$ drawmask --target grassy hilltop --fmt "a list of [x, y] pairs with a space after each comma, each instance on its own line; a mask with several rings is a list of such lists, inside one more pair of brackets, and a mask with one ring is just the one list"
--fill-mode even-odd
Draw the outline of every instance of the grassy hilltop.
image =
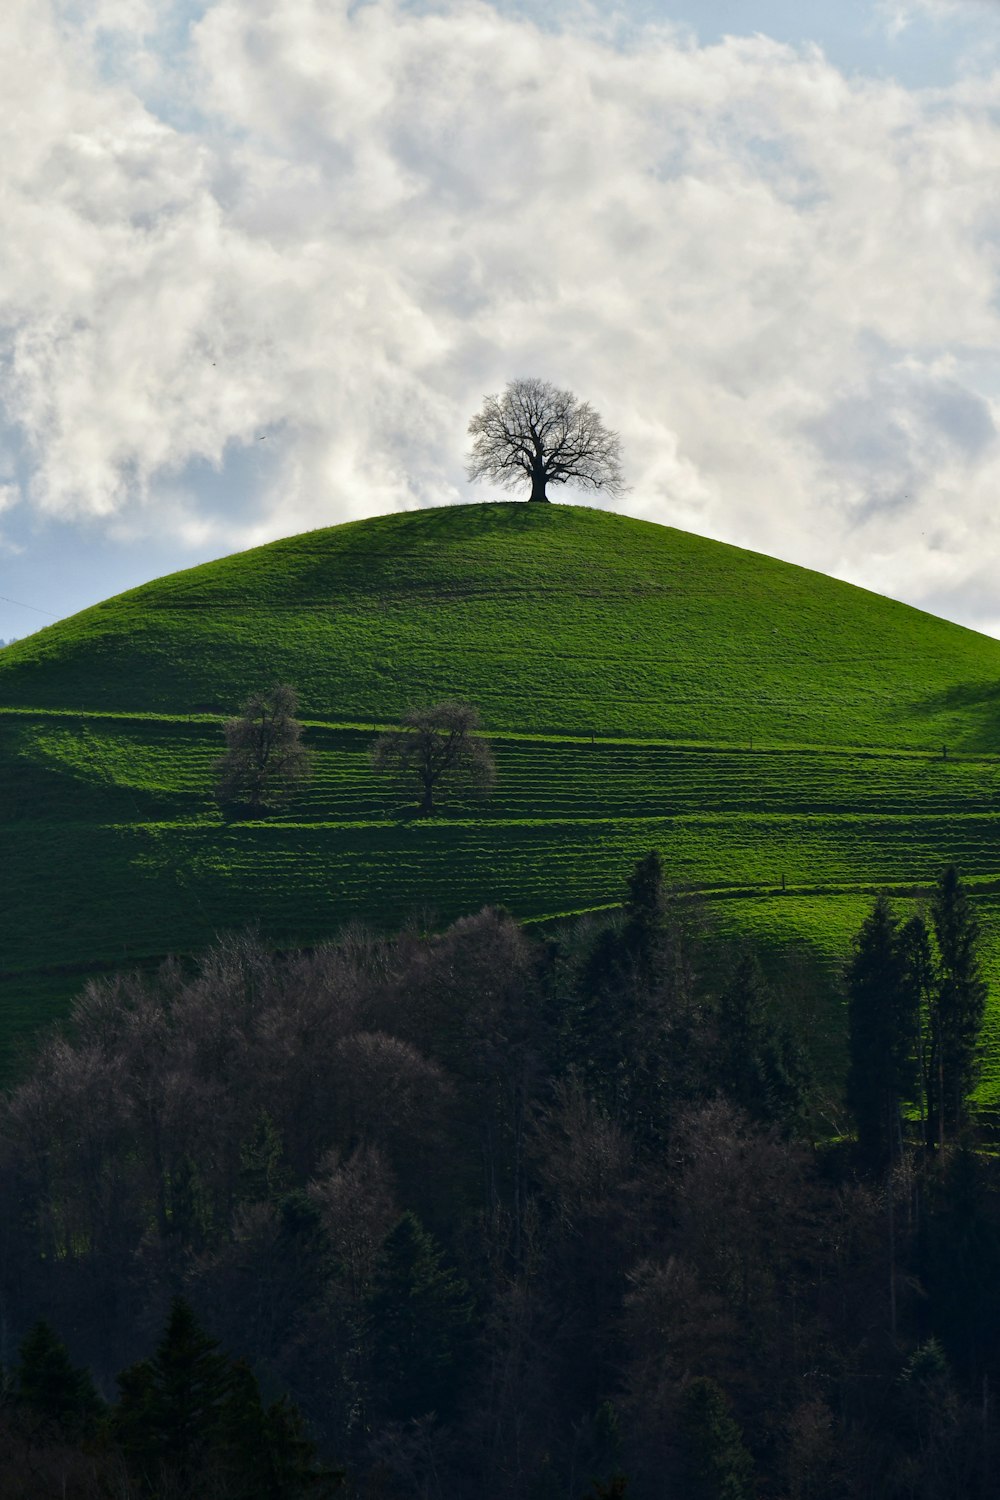
[[[256, 920], [276, 943], [318, 940], [354, 914], [393, 924], [424, 908], [446, 918], [492, 899], [530, 918], [612, 903], [636, 855], [656, 845], [678, 880], [712, 893], [725, 926], [777, 939], [798, 938], [829, 960], [840, 951], [880, 883], [910, 891], [932, 880], [949, 858], [976, 884], [984, 924], [990, 923], [1000, 859], [996, 750], [1000, 747], [1000, 643], [860, 589], [739, 549], [599, 510], [520, 503], [418, 511], [316, 531], [157, 580], [15, 643], [0, 655], [0, 812], [7, 852], [0, 879], [5, 918], [0, 944], [6, 1035], [64, 1003], [89, 965], [128, 962], [197, 947], [219, 930]], [[450, 696], [475, 702], [494, 737], [501, 781], [484, 808], [452, 807], [426, 823], [409, 820], [404, 788], [375, 779], [366, 760], [373, 725], [392, 723], [405, 706]], [[234, 712], [247, 692], [279, 678], [296, 684], [316, 761], [315, 779], [282, 819], [225, 826], [211, 800], [212, 764], [222, 745], [218, 716]], [[1000, 1051], [986, 1091], [1000, 1095]]]
[[305, 716], [342, 723], [392, 719], [410, 702], [459, 691], [479, 705], [490, 728], [536, 735], [583, 734], [745, 742], [752, 731], [769, 742], [926, 747], [946, 741], [965, 749], [993, 749], [1000, 724], [1000, 644], [892, 601], [790, 565], [675, 530], [593, 509], [522, 504], [467, 505], [393, 515], [304, 534], [169, 576], [114, 598], [8, 648], [0, 662], [0, 705], [158, 713], [229, 712], [241, 695], [267, 678], [284, 677], [298, 685]]

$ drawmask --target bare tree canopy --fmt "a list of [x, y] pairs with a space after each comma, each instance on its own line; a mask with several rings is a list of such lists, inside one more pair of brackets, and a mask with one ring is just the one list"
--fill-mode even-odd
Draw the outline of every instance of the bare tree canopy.
[[309, 774], [309, 754], [300, 743], [301, 725], [296, 718], [297, 698], [294, 688], [286, 684], [277, 684], [268, 690], [252, 694], [245, 703], [240, 716], [228, 720], [224, 727], [227, 749], [217, 763], [216, 801], [225, 809], [243, 808], [257, 816], [265, 807], [279, 805], [286, 800], [294, 785]]
[[592, 407], [569, 392], [537, 379], [521, 379], [510, 382], [501, 395], [486, 395], [481, 411], [470, 421], [468, 432], [474, 438], [467, 470], [470, 481], [489, 479], [509, 489], [530, 483], [530, 501], [547, 501], [546, 484], [573, 484], [617, 496], [624, 491], [619, 435], [606, 427]]
[[478, 710], [463, 702], [445, 701], [425, 708], [411, 709], [404, 715], [399, 729], [380, 736], [372, 747], [372, 762], [377, 771], [396, 769], [411, 773], [417, 781], [421, 798], [419, 809], [420, 815], [429, 816], [435, 812], [435, 795], [443, 781], [450, 783], [453, 788], [486, 794], [495, 782], [495, 766], [489, 743], [476, 733], [480, 722]]

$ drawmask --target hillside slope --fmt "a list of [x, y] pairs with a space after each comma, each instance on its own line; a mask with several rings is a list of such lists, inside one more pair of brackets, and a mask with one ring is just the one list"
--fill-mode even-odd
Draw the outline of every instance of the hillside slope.
[[[650, 847], [660, 848], [672, 880], [706, 894], [724, 931], [799, 949], [832, 977], [874, 889], [889, 885], [908, 903], [953, 859], [973, 883], [1000, 980], [1000, 772], [1000, 643], [881, 597], [757, 554], [594, 509], [504, 503], [407, 513], [317, 531], [160, 579], [46, 629], [0, 653], [0, 911], [0, 1051], [45, 1016], [61, 1013], [87, 972], [196, 950], [220, 931], [255, 923], [276, 945], [320, 941], [357, 916], [383, 925], [446, 920], [491, 901], [534, 919], [616, 903], [631, 864]], [[374, 775], [368, 757], [373, 725], [391, 723], [407, 705], [451, 695], [477, 703], [496, 746], [497, 794], [484, 806], [445, 802], [441, 817], [414, 822], [409, 787]], [[214, 762], [222, 747], [220, 715], [235, 712], [245, 693], [280, 678], [298, 686], [316, 775], [282, 817], [226, 825], [211, 798]], [[831, 983], [823, 1019], [810, 1021], [835, 1074], [844, 1034]], [[983, 1096], [1000, 1104], [1000, 1007], [991, 1012], [991, 1057]]]
[[279, 677], [298, 685], [304, 716], [344, 723], [392, 720], [410, 703], [457, 695], [477, 703], [491, 729], [531, 733], [711, 740], [992, 749], [1000, 731], [1000, 643], [876, 595], [778, 561], [681, 532], [599, 510], [520, 503], [464, 506], [399, 514], [308, 533], [160, 579], [43, 630], [0, 655], [0, 706], [108, 709], [119, 712], [231, 712], [247, 690]]

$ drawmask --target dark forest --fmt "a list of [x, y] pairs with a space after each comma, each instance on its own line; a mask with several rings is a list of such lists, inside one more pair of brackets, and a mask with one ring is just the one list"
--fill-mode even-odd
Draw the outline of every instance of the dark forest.
[[[0, 1145], [4, 1213], [0, 1242], [5, 1377], [0, 1425], [0, 1490], [6, 1497], [290, 1497], [302, 1495], [499, 1500], [750, 1500], [934, 1500], [992, 1495], [1000, 1432], [993, 1404], [1000, 1362], [1000, 1178], [987, 1134], [966, 1104], [974, 1076], [974, 1035], [941, 1102], [946, 1024], [943, 954], [930, 921], [921, 939], [880, 897], [843, 968], [849, 1033], [839, 1090], [821, 1079], [801, 963], [721, 942], [699, 905], [667, 892], [656, 855], [634, 870], [622, 913], [529, 930], [492, 908], [432, 936], [410, 929], [390, 938], [353, 928], [329, 947], [275, 956], [251, 935], [222, 940], [195, 964], [93, 981], [1, 1108]], [[965, 945], [975, 1010], [974, 930]], [[883, 1048], [892, 1068], [862, 1067]], [[871, 1032], [872, 1006], [891, 1021]]]

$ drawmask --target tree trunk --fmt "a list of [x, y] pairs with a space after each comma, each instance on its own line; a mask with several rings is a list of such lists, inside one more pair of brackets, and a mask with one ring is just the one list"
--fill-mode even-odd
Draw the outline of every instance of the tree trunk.
[[544, 468], [537, 468], [532, 470], [532, 486], [529, 498], [530, 502], [548, 502], [546, 491], [546, 476]]

